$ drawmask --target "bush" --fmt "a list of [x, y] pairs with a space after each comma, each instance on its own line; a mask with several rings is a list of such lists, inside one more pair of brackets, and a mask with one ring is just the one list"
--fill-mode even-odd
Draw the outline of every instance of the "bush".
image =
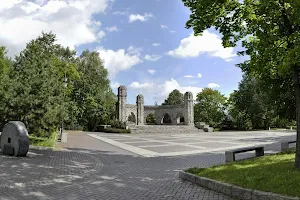
[[111, 128], [120, 129], [126, 129], [126, 122], [122, 122], [118, 120], [112, 120], [111, 123]]
[[146, 123], [149, 124], [156, 124], [155, 116], [154, 113], [150, 113], [146, 118]]
[[131, 130], [129, 129], [124, 129], [110, 128], [106, 128], [105, 127], [104, 132], [109, 133], [131, 133]]

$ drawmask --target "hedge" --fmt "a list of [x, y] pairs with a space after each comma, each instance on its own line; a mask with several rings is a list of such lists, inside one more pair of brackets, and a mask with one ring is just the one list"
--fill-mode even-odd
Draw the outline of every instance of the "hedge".
[[129, 129], [122, 129], [110, 128], [106, 128], [105, 127], [104, 132], [109, 133], [131, 133], [131, 130]]

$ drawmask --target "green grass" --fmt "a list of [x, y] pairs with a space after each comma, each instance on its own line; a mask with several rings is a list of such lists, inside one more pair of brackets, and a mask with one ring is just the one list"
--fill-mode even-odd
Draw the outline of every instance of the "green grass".
[[53, 147], [55, 143], [55, 138], [56, 132], [53, 132], [49, 138], [47, 137], [38, 137], [30, 135], [29, 137], [30, 141], [30, 145], [37, 146], [49, 147]]
[[295, 153], [294, 149], [286, 152], [258, 158], [250, 159], [210, 168], [192, 168], [185, 171], [202, 177], [205, 177], [228, 183], [246, 188], [259, 190], [267, 192], [271, 192], [291, 196], [295, 196], [300, 197], [300, 171], [295, 170], [294, 165]]

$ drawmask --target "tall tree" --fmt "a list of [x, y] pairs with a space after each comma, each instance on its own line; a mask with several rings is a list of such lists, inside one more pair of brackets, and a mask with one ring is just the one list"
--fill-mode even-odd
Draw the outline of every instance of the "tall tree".
[[81, 56], [77, 60], [77, 67], [80, 74], [80, 80], [76, 82], [74, 91], [73, 95], [74, 101], [78, 104], [79, 112], [78, 119], [80, 123], [86, 130], [95, 131], [98, 125], [106, 123], [113, 117], [114, 113], [116, 98], [112, 91], [110, 87], [110, 82], [108, 78], [108, 71], [104, 68], [103, 63], [99, 56], [99, 53], [95, 52], [84, 51]]
[[223, 95], [217, 90], [216, 90], [209, 88], [204, 88], [201, 92], [197, 94], [196, 102], [194, 112], [195, 117], [195, 121], [198, 121], [205, 122], [212, 126], [216, 126], [220, 124], [225, 118], [226, 101], [226, 97]]
[[182, 104], [183, 102], [183, 94], [178, 90], [176, 89], [174, 90], [169, 94], [167, 99], [165, 99], [164, 103], [161, 105], [175, 105]]
[[5, 123], [9, 121], [9, 112], [10, 114], [9, 105], [9, 101], [11, 93], [12, 85], [11, 78], [10, 80], [9, 74], [11, 73], [12, 69], [12, 63], [13, 63], [6, 55], [6, 48], [0, 46], [0, 86], [1, 84], [0, 91], [0, 131], [5, 124]]
[[[30, 133], [33, 133], [37, 135], [48, 135], [53, 131], [58, 128], [60, 122], [67, 118], [67, 114], [64, 103], [71, 87], [72, 86], [66, 87], [66, 77], [69, 77], [70, 82], [72, 79], [74, 70], [76, 71], [75, 65], [71, 65], [66, 62], [68, 50], [63, 49], [60, 45], [56, 44], [55, 45], [56, 37], [53, 33], [43, 33], [40, 37], [28, 43], [25, 49], [16, 57], [11, 75], [13, 82], [13, 92], [12, 97], [10, 100], [10, 108], [14, 111], [10, 117], [11, 120], [19, 120], [24, 122], [28, 128]], [[75, 55], [74, 53], [69, 53], [71, 57]]]
[[239, 65], [243, 71], [259, 77], [267, 74], [274, 79], [279, 76], [292, 78], [295, 92], [296, 106], [297, 136], [295, 164], [296, 169], [300, 169], [300, 79], [299, 75], [300, 71], [300, 19], [299, 15], [300, 11], [300, 4], [299, 0], [245, 0], [241, 1], [237, 0], [183, 0], [185, 6], [189, 7], [192, 13], [186, 25], [187, 29], [193, 27], [195, 35], [200, 35], [205, 30], [210, 27], [214, 27], [223, 34], [222, 40], [225, 47], [234, 47], [240, 40], [245, 50], [238, 53], [241, 55], [248, 55], [251, 59]]

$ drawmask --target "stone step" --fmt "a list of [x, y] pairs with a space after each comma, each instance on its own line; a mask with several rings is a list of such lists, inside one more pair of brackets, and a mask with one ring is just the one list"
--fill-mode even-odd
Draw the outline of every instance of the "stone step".
[[141, 126], [131, 126], [130, 128], [132, 133], [185, 133], [198, 132], [202, 132], [204, 131], [193, 126], [183, 126], [159, 125], [143, 125]]

